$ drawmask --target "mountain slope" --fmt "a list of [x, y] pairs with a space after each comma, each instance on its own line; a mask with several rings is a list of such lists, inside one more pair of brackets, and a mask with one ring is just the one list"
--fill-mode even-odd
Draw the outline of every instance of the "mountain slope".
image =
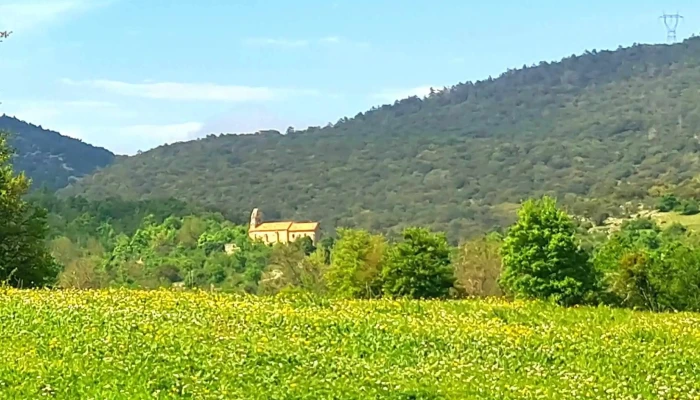
[[120, 195], [133, 199], [175, 197], [229, 210], [240, 217], [257, 205], [270, 217], [320, 219], [326, 229], [340, 224], [394, 232], [409, 224], [421, 224], [448, 231], [453, 239], [505, 224], [512, 220], [514, 205], [527, 195], [556, 194], [577, 212], [591, 215], [627, 200], [643, 199], [660, 186], [677, 186], [693, 195], [700, 187], [694, 179], [700, 171], [700, 38], [673, 45], [641, 46], [569, 57], [560, 62], [509, 71], [494, 79], [444, 88], [423, 99], [409, 98], [343, 119], [336, 124], [283, 135], [269, 132], [256, 135], [225, 135], [166, 146], [123, 160], [71, 186], [64, 192], [96, 198]]
[[56, 189], [64, 187], [77, 178], [82, 177], [110, 164], [115, 158], [114, 154], [105, 149], [92, 146], [79, 140], [64, 136], [6, 115], [1, 115], [0, 120], [0, 129], [11, 132], [10, 142], [17, 154], [13, 164], [18, 171], [24, 171], [33, 181], [33, 188], [44, 186], [51, 189]]

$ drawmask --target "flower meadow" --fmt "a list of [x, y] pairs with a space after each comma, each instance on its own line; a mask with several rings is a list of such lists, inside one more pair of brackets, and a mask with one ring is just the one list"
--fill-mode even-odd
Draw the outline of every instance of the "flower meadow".
[[20, 290], [0, 288], [0, 399], [155, 399], [178, 398], [209, 399], [677, 399], [700, 399], [700, 314], [683, 313], [657, 314], [605, 308], [563, 308], [543, 303], [494, 300], [427, 301], [403, 300], [328, 300], [296, 295], [257, 297], [205, 292], [110, 290]]

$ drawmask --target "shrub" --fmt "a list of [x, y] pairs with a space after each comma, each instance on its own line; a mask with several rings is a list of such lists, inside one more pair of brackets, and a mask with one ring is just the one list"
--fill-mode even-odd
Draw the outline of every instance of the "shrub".
[[694, 199], [684, 200], [681, 206], [680, 213], [683, 215], [695, 215], [699, 213], [700, 213], [700, 208], [697, 201]]
[[500, 252], [501, 240], [496, 238], [485, 237], [478, 239], [464, 242], [457, 250], [453, 264], [455, 271], [456, 281], [455, 286], [466, 294], [472, 296], [500, 296], [502, 293], [498, 281], [501, 271], [501, 259]]
[[298, 290], [321, 294], [325, 293], [323, 278], [325, 266], [323, 262], [323, 253], [319, 250], [307, 256], [308, 244], [300, 240], [287, 244], [276, 244], [273, 248], [269, 263], [259, 283], [259, 294], [275, 294], [285, 290]]
[[427, 298], [438, 298], [447, 296], [455, 281], [454, 270], [450, 263], [450, 248], [444, 234], [431, 232], [423, 228], [408, 228], [403, 231], [403, 241], [393, 246], [388, 253], [382, 272], [384, 294], [394, 297]]
[[641, 308], [653, 311], [667, 311], [671, 310], [688, 311], [700, 311], [700, 250], [692, 248], [678, 242], [670, 242], [660, 249], [653, 251], [646, 249], [641, 249], [628, 252], [620, 258], [619, 269], [614, 275], [612, 290], [621, 300], [622, 305], [635, 308]]
[[339, 229], [337, 233], [338, 238], [333, 247], [330, 265], [325, 276], [325, 280], [332, 295], [343, 298], [369, 298], [381, 296], [381, 270], [387, 246], [385, 238], [380, 235], [373, 235], [364, 230], [348, 229]]
[[675, 195], [671, 194], [666, 194], [659, 200], [659, 204], [657, 205], [657, 209], [662, 212], [669, 212], [674, 210], [680, 206], [680, 202]]

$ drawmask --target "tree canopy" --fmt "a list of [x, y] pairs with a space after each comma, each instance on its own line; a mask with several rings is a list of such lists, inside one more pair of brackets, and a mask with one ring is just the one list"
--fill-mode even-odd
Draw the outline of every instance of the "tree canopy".
[[579, 304], [593, 291], [596, 281], [594, 271], [586, 254], [578, 242], [575, 227], [570, 217], [563, 211], [558, 208], [554, 199], [547, 197], [541, 199], [526, 201], [518, 213], [518, 221], [509, 230], [503, 244], [502, 253], [504, 270], [501, 279], [501, 285], [514, 295], [529, 298], [551, 299], [562, 304]]
[[58, 266], [45, 247], [44, 240], [47, 232], [46, 217], [45, 211], [35, 207], [22, 198], [29, 191], [30, 181], [23, 173], [15, 174], [11, 164], [11, 158], [13, 153], [8, 144], [8, 133], [0, 131], [0, 281], [16, 286], [25, 287], [42, 286], [53, 282], [59, 271]]

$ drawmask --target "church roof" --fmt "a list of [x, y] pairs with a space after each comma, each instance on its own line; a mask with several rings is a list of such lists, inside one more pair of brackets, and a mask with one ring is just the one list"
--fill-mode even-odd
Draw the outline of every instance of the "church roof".
[[250, 230], [252, 232], [286, 231], [295, 232], [308, 232], [316, 230], [319, 224], [318, 222], [304, 222], [282, 221], [276, 222], [265, 222]]
[[254, 228], [250, 230], [251, 232], [262, 231], [284, 231], [288, 230], [293, 223], [292, 221], [281, 221], [279, 222], [269, 222], [263, 223]]
[[316, 230], [319, 224], [318, 222], [293, 222], [290, 228], [289, 229], [290, 232], [303, 232], [312, 231]]

